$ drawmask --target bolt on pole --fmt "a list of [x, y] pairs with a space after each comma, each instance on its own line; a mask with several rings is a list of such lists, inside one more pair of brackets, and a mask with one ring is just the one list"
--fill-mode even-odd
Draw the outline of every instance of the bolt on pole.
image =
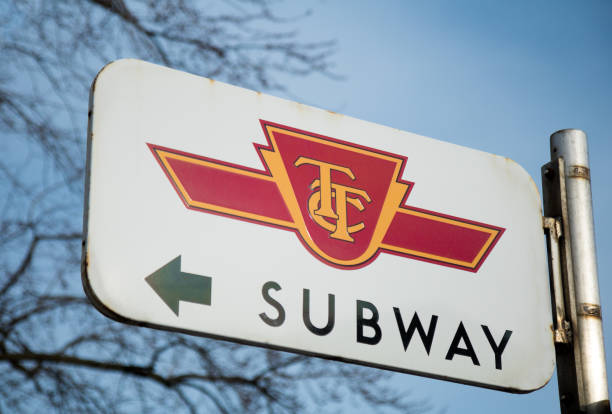
[[[568, 353], [575, 359], [568, 366], [574, 366], [576, 383], [577, 401], [580, 411], [589, 414], [610, 413], [610, 408], [602, 326], [595, 245], [589, 165], [586, 134], [582, 130], [572, 129], [559, 130], [551, 135], [551, 157], [553, 161], [563, 159], [558, 165], [564, 169], [558, 173], [564, 179], [565, 192], [564, 211], [565, 242], [571, 246], [566, 251], [570, 257], [564, 259], [572, 262], [567, 267], [571, 276], [564, 281], [574, 285], [565, 288], [573, 297], [568, 300], [570, 306], [574, 307], [571, 312], [573, 352]], [[561, 394], [562, 412], [564, 394]]]

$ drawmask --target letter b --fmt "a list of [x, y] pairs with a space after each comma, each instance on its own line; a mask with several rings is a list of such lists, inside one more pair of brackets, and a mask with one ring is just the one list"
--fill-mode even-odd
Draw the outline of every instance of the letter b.
[[[356, 300], [357, 322], [357, 342], [371, 345], [375, 345], [381, 340], [382, 334], [380, 326], [378, 325], [379, 315], [376, 307], [371, 303], [364, 301]], [[374, 336], [365, 336], [363, 332], [363, 328], [365, 325], [374, 329]], [[365, 320], [363, 313], [364, 308], [366, 308], [372, 312], [371, 318]]]

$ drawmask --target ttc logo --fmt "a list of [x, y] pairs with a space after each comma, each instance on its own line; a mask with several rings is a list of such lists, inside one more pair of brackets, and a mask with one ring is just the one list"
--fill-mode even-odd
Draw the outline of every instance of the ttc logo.
[[254, 145], [266, 170], [258, 170], [151, 144], [150, 149], [187, 208], [293, 231], [316, 258], [331, 266], [347, 269], [360, 268], [372, 262], [380, 253], [384, 252], [474, 272], [478, 270], [503, 233], [503, 228], [408, 206], [404, 204], [414, 184], [401, 179], [406, 161], [405, 157], [265, 121], [260, 121], [269, 145]]
[[[355, 188], [331, 182], [331, 170], [342, 172], [354, 180], [355, 176], [349, 168], [323, 162], [304, 157], [300, 157], [293, 165], [298, 166], [305, 164], [311, 164], [320, 167], [320, 178], [314, 180], [310, 186], [311, 190], [320, 189], [311, 195], [308, 201], [308, 210], [313, 220], [320, 226], [331, 232], [330, 237], [341, 240], [354, 242], [354, 240], [349, 234], [363, 229], [365, 226], [363, 222], [354, 225], [348, 226], [347, 219], [347, 202], [358, 209], [358, 211], [363, 211], [364, 207], [359, 198], [347, 197], [347, 193], [349, 193], [360, 196], [368, 202], [372, 201], [365, 191]], [[333, 210], [332, 201], [332, 197], [335, 198], [336, 211]], [[325, 220], [326, 217], [335, 220], [335, 225]]]

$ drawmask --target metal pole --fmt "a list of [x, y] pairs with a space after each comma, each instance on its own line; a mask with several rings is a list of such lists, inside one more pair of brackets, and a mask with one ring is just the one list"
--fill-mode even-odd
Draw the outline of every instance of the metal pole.
[[610, 408], [602, 327], [595, 246], [590, 179], [586, 134], [582, 130], [572, 129], [558, 131], [551, 135], [551, 159], [556, 159], [563, 156], [565, 168], [569, 233], [565, 235], [571, 245], [571, 249], [576, 309], [576, 326], [573, 327], [575, 347], [579, 363], [576, 367], [579, 387], [579, 402], [581, 411], [591, 414], [610, 413]]

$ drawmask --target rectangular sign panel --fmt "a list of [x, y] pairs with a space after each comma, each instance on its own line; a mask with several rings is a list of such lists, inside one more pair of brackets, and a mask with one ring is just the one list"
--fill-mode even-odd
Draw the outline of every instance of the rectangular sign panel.
[[552, 375], [554, 360], [546, 256], [539, 196], [533, 181], [521, 167], [508, 159], [325, 111], [136, 60], [121, 60], [104, 67], [92, 85], [83, 273], [84, 287], [99, 311], [118, 320], [308, 354], [514, 392], [527, 392], [543, 386]]

